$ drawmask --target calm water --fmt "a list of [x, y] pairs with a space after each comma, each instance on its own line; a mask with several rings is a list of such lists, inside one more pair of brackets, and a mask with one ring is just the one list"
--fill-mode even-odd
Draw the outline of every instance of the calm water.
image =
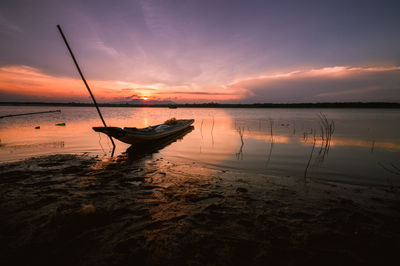
[[[171, 117], [195, 119], [194, 130], [187, 134], [181, 139], [165, 147], [152, 156], [162, 157], [172, 161], [195, 161], [211, 167], [231, 168], [243, 171], [250, 174], [254, 172], [282, 176], [304, 177], [360, 184], [383, 185], [400, 185], [400, 110], [374, 109], [230, 109], [180, 108], [176, 109], [160, 108], [101, 108], [108, 125], [121, 127], [128, 126], [142, 127], [161, 123]], [[106, 157], [110, 155], [111, 145], [107, 137], [93, 131], [91, 126], [102, 126], [95, 109], [86, 107], [20, 107], [0, 106], [0, 115], [35, 112], [60, 109], [62, 113], [53, 113], [0, 119], [0, 162], [8, 162], [41, 155], [61, 153], [87, 153]], [[334, 131], [329, 140], [319, 117], [321, 113], [326, 116], [328, 123], [334, 123]], [[129, 145], [117, 141], [116, 155], [125, 152]], [[65, 121], [66, 126], [54, 125]]]

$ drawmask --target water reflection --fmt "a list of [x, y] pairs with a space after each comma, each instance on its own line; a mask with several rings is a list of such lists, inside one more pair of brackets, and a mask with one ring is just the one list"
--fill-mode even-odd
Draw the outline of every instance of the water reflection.
[[385, 165], [379, 162], [379, 164], [382, 168], [388, 172], [393, 174], [396, 175], [400, 176], [400, 166], [395, 165], [395, 163], [390, 163], [387, 165]]
[[37, 143], [23, 144], [18, 144], [14, 145], [8, 144], [1, 144], [0, 142], [0, 149], [8, 150], [12, 151], [21, 150], [28, 150], [32, 149], [32, 150], [36, 149], [53, 148], [63, 148], [65, 145], [64, 141], [56, 141], [52, 142]]
[[124, 154], [126, 155], [126, 161], [129, 162], [135, 161], [142, 158], [147, 155], [150, 155], [157, 152], [162, 149], [179, 140], [182, 140], [184, 136], [188, 134], [193, 131], [194, 127], [190, 126], [183, 131], [177, 133], [159, 140], [154, 141], [149, 143], [144, 143], [130, 146], [126, 151]]
[[396, 152], [400, 151], [400, 143], [388, 141], [378, 141], [374, 140], [372, 141], [353, 138], [336, 138], [332, 140], [330, 145], [336, 147], [342, 146], [353, 147], [358, 147], [363, 148], [372, 152], [377, 148], [383, 149], [384, 150]]
[[[391, 162], [397, 167], [400, 156], [400, 126], [398, 122], [400, 110], [294, 109], [242, 109], [182, 108], [170, 110], [165, 108], [102, 108], [103, 115], [110, 126], [127, 127], [143, 127], [147, 125], [158, 124], [174, 116], [178, 119], [192, 118], [196, 120], [194, 129], [180, 141], [164, 145], [155, 143], [152, 147], [146, 146], [129, 148], [129, 145], [117, 141], [116, 156], [126, 152], [133, 159], [141, 156], [147, 152], [157, 151], [160, 155], [180, 163], [185, 160], [212, 166], [237, 169], [249, 173], [254, 171], [273, 175], [303, 177], [306, 168], [306, 177], [321, 178], [359, 183], [382, 183], [380, 176], [395, 175]], [[0, 122], [0, 136], [1, 140], [0, 157], [2, 161], [20, 159], [39, 154], [60, 153], [80, 153], [87, 152], [103, 156], [109, 156], [112, 148], [107, 139], [92, 131], [91, 127], [101, 125], [94, 108], [61, 108], [60, 117], [36, 117], [31, 120], [18, 119]], [[51, 142], [65, 143], [60, 145], [32, 148], [28, 146]], [[25, 145], [11, 153], [7, 148], [17, 145]], [[55, 127], [58, 122], [66, 122], [66, 127]], [[388, 171], [381, 167], [379, 162], [392, 171]], [[23, 112], [31, 110], [18, 110]], [[34, 128], [41, 125], [40, 129]]]
[[[191, 159], [213, 165], [277, 175], [294, 176], [303, 176], [356, 183], [367, 181], [373, 183], [380, 183], [376, 177], [381, 174], [385, 174], [378, 164], [379, 158], [384, 154], [390, 158], [399, 156], [399, 140], [395, 133], [399, 128], [389, 121], [394, 117], [390, 117], [384, 126], [381, 121], [372, 129], [368, 124], [369, 116], [365, 117], [359, 121], [352, 120], [344, 121], [338, 118], [334, 121], [335, 115], [322, 113], [316, 111], [308, 112], [307, 117], [296, 120], [274, 116], [263, 118], [241, 117], [237, 114], [233, 117], [226, 115], [233, 110], [218, 110], [218, 114], [214, 113], [213, 117], [200, 119], [200, 128], [198, 135], [194, 134], [188, 138], [184, 144], [175, 146], [161, 151], [163, 155], [175, 157], [182, 159]], [[213, 139], [202, 133], [207, 130], [213, 129]], [[368, 127], [369, 136], [365, 134], [363, 127]], [[371, 142], [374, 147], [374, 153], [371, 158]], [[375, 140], [378, 136], [382, 140]], [[365, 148], [360, 150], [356, 147]]]

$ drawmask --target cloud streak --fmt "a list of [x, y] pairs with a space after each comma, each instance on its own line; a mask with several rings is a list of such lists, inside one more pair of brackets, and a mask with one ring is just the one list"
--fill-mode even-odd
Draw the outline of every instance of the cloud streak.
[[[123, 101], [132, 97], [174, 101], [178, 103], [208, 102], [243, 103], [270, 102], [282, 103], [299, 102], [364, 101], [391, 101], [400, 102], [400, 66], [361, 67], [336, 66], [331, 67], [296, 70], [288, 72], [261, 75], [256, 77], [247, 77], [236, 80], [225, 86], [205, 87], [195, 83], [187, 85], [173, 85], [162, 83], [142, 84], [116, 80], [107, 81], [97, 80], [89, 80], [90, 85], [97, 99], [101, 102], [110, 102]], [[62, 101], [75, 101], [88, 102], [90, 99], [80, 79], [51, 75], [29, 66], [9, 66], [0, 68], [0, 93], [3, 100], [21, 100]]]
[[[56, 76], [51, 75], [29, 66], [14, 66], [0, 67], [0, 93], [2, 100], [9, 101], [21, 101], [25, 100], [46, 101], [57, 101], [64, 102], [73, 101], [88, 102], [90, 99], [80, 79]], [[190, 102], [225, 101], [239, 98], [243, 95], [232, 90], [225, 92], [221, 88], [213, 90], [202, 89], [195, 84], [184, 86], [170, 86], [164, 83], [146, 84], [139, 84], [130, 82], [114, 80], [115, 81], [87, 80], [94, 93], [98, 101], [103, 102], [116, 102], [134, 98], [145, 98], [163, 100], [172, 100], [181, 103]], [[199, 89], [195, 91], [192, 89]]]
[[[88, 102], [90, 99], [80, 79], [76, 79], [50, 75], [30, 66], [9, 66], [0, 68], [0, 92], [4, 100], [15, 100], [32, 99], [46, 101], [79, 101]], [[96, 97], [100, 101], [114, 101], [132, 94], [133, 90], [124, 90], [126, 84], [115, 81], [104, 81], [88, 80], [89, 84], [92, 88]], [[136, 91], [140, 92], [140, 89]]]
[[314, 69], [296, 70], [291, 72], [263, 75], [256, 77], [249, 77], [237, 80], [226, 86], [227, 88], [236, 89], [240, 89], [247, 92], [242, 101], [249, 102], [257, 102], [261, 100], [263, 102], [315, 102], [338, 101], [400, 101], [400, 66], [363, 67], [341, 66]]

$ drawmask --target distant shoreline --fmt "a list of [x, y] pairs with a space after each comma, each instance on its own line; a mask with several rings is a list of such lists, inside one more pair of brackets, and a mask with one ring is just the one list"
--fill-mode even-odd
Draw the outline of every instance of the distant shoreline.
[[[324, 103], [265, 103], [243, 104], [223, 104], [219, 103], [183, 104], [136, 104], [104, 103], [99, 103], [99, 106], [104, 107], [141, 107], [164, 108], [172, 107], [173, 108], [400, 108], [400, 103], [390, 102], [336, 102], [328, 103], [322, 102]], [[0, 106], [55, 106], [78, 107], [90, 107], [95, 105], [92, 103], [75, 103], [77, 102], [66, 103], [33, 102], [32, 102], [0, 102]]]

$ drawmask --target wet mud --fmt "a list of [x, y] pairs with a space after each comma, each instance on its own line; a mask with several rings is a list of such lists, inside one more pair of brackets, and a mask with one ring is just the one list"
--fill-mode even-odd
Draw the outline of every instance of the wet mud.
[[19, 162], [0, 165], [0, 261], [2, 265], [239, 265], [388, 265], [396, 263], [400, 246], [400, 191], [395, 188], [386, 188], [345, 185], [300, 178], [269, 176], [207, 166], [195, 162], [173, 160], [154, 154], [135, 155], [129, 152], [113, 160], [101, 160], [93, 157], [73, 155], [57, 155], [34, 158]]

